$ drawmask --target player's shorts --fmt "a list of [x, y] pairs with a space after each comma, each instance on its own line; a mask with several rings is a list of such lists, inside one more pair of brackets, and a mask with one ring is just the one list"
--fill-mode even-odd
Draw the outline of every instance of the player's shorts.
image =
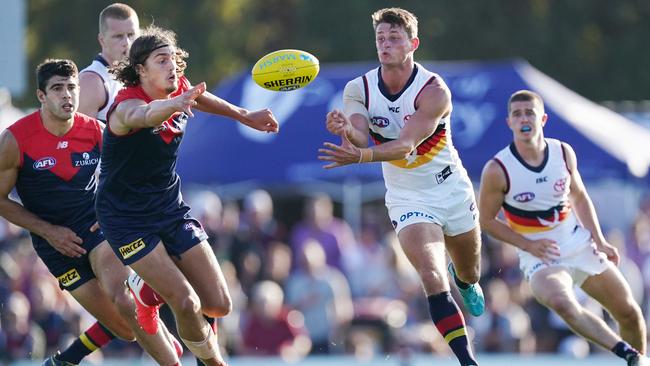
[[478, 226], [479, 214], [476, 205], [475, 195], [470, 185], [458, 184], [451, 190], [449, 194], [444, 200], [437, 202], [425, 202], [416, 200], [404, 199], [401, 200], [393, 198], [390, 203], [386, 204], [391, 222], [397, 234], [406, 226], [418, 223], [432, 223], [438, 225], [442, 228], [444, 234], [448, 236], [454, 236], [468, 232]]
[[36, 252], [48, 269], [57, 279], [62, 290], [72, 291], [96, 277], [90, 263], [89, 256], [91, 251], [101, 243], [106, 240], [102, 231], [98, 230], [91, 232], [90, 228], [95, 222], [94, 220], [86, 225], [80, 225], [81, 229], [70, 228], [83, 240], [82, 246], [87, 252], [80, 257], [69, 257], [62, 254], [55, 249], [43, 238], [32, 233], [32, 239]]
[[161, 216], [153, 223], [138, 223], [137, 219], [133, 219], [127, 224], [123, 221], [114, 225], [108, 220], [101, 220], [102, 229], [111, 247], [123, 264], [128, 265], [135, 263], [149, 253], [162, 241], [168, 254], [173, 257], [180, 258], [181, 254], [208, 238], [199, 221], [187, 214]]
[[525, 251], [518, 250], [520, 262], [520, 267], [528, 281], [539, 271], [542, 269], [554, 266], [559, 266], [564, 267], [573, 279], [574, 285], [581, 286], [588, 277], [599, 274], [608, 269], [608, 260], [605, 254], [597, 250], [596, 246], [591, 237], [591, 233], [587, 230], [580, 226], [577, 226], [571, 238], [569, 243], [557, 243], [560, 247], [560, 258], [545, 263], [540, 259]]

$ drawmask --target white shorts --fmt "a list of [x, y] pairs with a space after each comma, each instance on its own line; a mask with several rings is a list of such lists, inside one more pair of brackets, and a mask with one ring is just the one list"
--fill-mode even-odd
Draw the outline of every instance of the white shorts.
[[394, 200], [386, 205], [390, 219], [397, 234], [406, 226], [417, 223], [431, 223], [439, 225], [442, 229], [444, 234], [448, 236], [454, 236], [468, 232], [478, 226], [479, 213], [477, 209], [473, 190], [464, 185], [458, 184], [442, 202], [433, 202], [429, 204], [421, 202], [406, 200], [398, 201]]
[[[520, 262], [520, 267], [528, 281], [541, 269], [553, 266], [559, 266], [564, 267], [572, 278], [575, 286], [580, 286], [588, 277], [599, 274], [608, 269], [608, 260], [605, 254], [597, 250], [595, 244], [591, 238], [591, 234], [584, 228], [579, 226], [572, 238], [573, 243], [559, 243], [561, 256], [558, 259], [545, 263], [540, 259], [525, 251], [518, 250]], [[565, 248], [570, 248], [570, 250], [562, 250]]]

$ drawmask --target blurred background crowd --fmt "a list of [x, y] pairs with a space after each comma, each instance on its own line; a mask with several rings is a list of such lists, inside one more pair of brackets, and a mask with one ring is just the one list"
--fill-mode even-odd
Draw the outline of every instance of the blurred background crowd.
[[[295, 222], [288, 222], [269, 192], [257, 188], [240, 200], [226, 201], [210, 190], [189, 193], [194, 214], [199, 217], [210, 236], [210, 242], [219, 259], [234, 300], [234, 312], [219, 322], [220, 341], [229, 355], [277, 355], [289, 360], [310, 354], [352, 354], [364, 360], [383, 354], [448, 353], [449, 349], [431, 322], [418, 277], [402, 253], [380, 200], [363, 206], [361, 229], [356, 234], [338, 214], [340, 208], [327, 193], [315, 193], [301, 199], [302, 213]], [[40, 359], [63, 347], [93, 321], [70, 297], [57, 289], [57, 283], [34, 253], [28, 233], [0, 219], [0, 301], [3, 305], [0, 334], [0, 353], [5, 361], [29, 358]], [[534, 301], [518, 267], [518, 257], [512, 246], [484, 237], [482, 277], [481, 282], [486, 294], [487, 310], [479, 319], [466, 315], [477, 352], [562, 353], [577, 357], [600, 351], [571, 333], [563, 322]], [[650, 199], [650, 195], [641, 201], [635, 218], [625, 230], [605, 228], [608, 238], [622, 253], [621, 269], [646, 315], [650, 309]], [[114, 341], [95, 357], [140, 357], [142, 352], [136, 344]], [[167, 314], [167, 323], [173, 326], [173, 319]], [[593, 303], [593, 311], [604, 311]]]
[[[326, 81], [340, 73], [341, 62], [358, 63], [377, 60], [369, 14], [380, 7], [401, 6], [418, 15], [421, 45], [416, 54], [416, 60], [491, 62], [497, 60], [524, 60], [586, 98], [625, 115], [639, 125], [650, 129], [649, 74], [650, 47], [641, 47], [650, 36], [650, 1], [575, 0], [568, 2], [544, 0], [444, 1], [331, 0], [324, 2], [297, 0], [184, 0], [122, 0], [137, 10], [143, 27], [152, 23], [173, 29], [191, 56], [187, 73], [191, 80], [206, 81], [210, 89], [222, 81], [226, 92], [252, 96], [246, 102], [272, 103], [277, 116], [293, 107], [303, 111], [319, 102], [323, 110], [341, 97]], [[184, 192], [195, 216], [201, 220], [226, 277], [234, 302], [234, 312], [219, 322], [219, 339], [228, 355], [279, 355], [290, 361], [307, 354], [353, 354], [362, 359], [387, 354], [407, 355], [417, 352], [445, 354], [450, 351], [429, 318], [427, 304], [417, 276], [400, 249], [382, 201], [383, 186], [358, 186], [348, 195], [335, 194], [336, 189], [313, 189], [304, 184], [272, 185], [245, 181], [211, 182]], [[0, 56], [0, 84], [0, 130], [37, 106], [32, 69], [46, 57], [71, 58], [82, 68], [97, 54], [97, 14], [113, 0], [3, 0], [0, 15], [0, 42], [5, 50]], [[33, 250], [29, 233], [0, 219], [0, 363], [23, 359], [40, 360], [65, 346], [93, 321], [88, 314], [59, 287]], [[534, 301], [518, 267], [518, 259], [513, 247], [484, 236], [481, 284], [486, 292], [487, 312], [479, 318], [466, 317], [477, 352], [564, 353], [577, 357], [600, 351], [572, 334], [563, 322]], [[608, 238], [622, 253], [621, 269], [645, 315], [650, 317], [650, 179], [626, 174], [604, 184], [596, 184], [608, 167], [603, 163], [588, 166], [596, 180], [586, 181]], [[307, 95], [289, 92], [284, 104], [241, 86], [245, 73], [261, 55], [282, 48], [304, 49], [316, 54], [325, 68]], [[474, 141], [479, 148], [495, 138], [495, 131], [502, 123], [506, 98], [498, 99], [493, 110], [478, 100], [475, 109], [461, 108], [462, 89], [491, 96], [495, 90], [480, 78], [465, 78], [450, 85], [455, 99], [454, 142], [461, 142], [462, 133], [478, 131], [488, 138]], [[290, 136], [273, 147], [262, 146], [255, 158], [283, 146], [281, 159], [302, 162], [294, 153], [298, 140], [317, 135], [324, 113], [306, 119], [299, 115], [278, 136]], [[136, 344], [116, 341], [88, 358], [98, 363], [101, 357], [140, 357], [143, 353]], [[185, 144], [180, 151], [193, 149], [201, 171], [218, 170], [232, 175], [231, 167], [202, 165], [224, 154], [202, 151], [197, 144]], [[279, 170], [277, 166], [237, 155], [231, 160], [256, 174], [263, 170]], [[215, 146], [223, 131], [212, 134], [203, 129], [190, 131]], [[592, 150], [606, 150], [625, 141], [607, 141], [608, 147], [587, 145], [578, 157], [584, 160]], [[465, 158], [461, 148], [461, 159], [481, 165], [497, 150], [483, 149], [480, 161]], [[359, 203], [360, 212], [345, 215], [350, 199]], [[313, 171], [299, 165], [295, 172], [322, 172], [318, 161]], [[228, 159], [241, 147], [230, 139]], [[198, 121], [193, 128], [226, 123]], [[497, 76], [497, 84], [509, 93], [514, 91]], [[309, 143], [310, 150], [315, 159], [317, 145]], [[484, 116], [483, 125], [468, 123]], [[237, 88], [231, 81], [240, 72]], [[174, 321], [163, 311], [170, 328]]]

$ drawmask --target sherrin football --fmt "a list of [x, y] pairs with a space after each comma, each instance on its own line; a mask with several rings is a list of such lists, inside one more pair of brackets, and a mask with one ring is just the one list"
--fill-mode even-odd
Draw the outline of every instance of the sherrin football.
[[268, 90], [277, 91], [289, 91], [298, 89], [304, 87], [314, 80], [319, 72], [319, 62], [317, 58], [309, 53], [304, 51], [292, 49], [285, 49], [272, 52], [264, 56], [256, 62], [252, 70], [252, 79], [260, 86]]

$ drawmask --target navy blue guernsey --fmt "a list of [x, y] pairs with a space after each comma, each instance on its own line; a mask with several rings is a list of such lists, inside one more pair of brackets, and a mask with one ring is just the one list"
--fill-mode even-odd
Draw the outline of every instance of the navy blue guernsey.
[[59, 137], [50, 133], [43, 125], [39, 110], [12, 124], [8, 129], [16, 139], [20, 152], [20, 164], [15, 187], [24, 207], [42, 219], [52, 224], [67, 227], [78, 232], [85, 230], [95, 221], [94, 201], [97, 182], [95, 172], [99, 161], [102, 135], [101, 126], [97, 120], [79, 113], [75, 113], [73, 127], [64, 135]]
[[[180, 179], [175, 170], [178, 152], [187, 120], [186, 113], [176, 113], [157, 127], [136, 129], [125, 135], [119, 136], [112, 133], [109, 127], [105, 128], [101, 160], [100, 177], [96, 207], [102, 226], [109, 221], [113, 224], [132, 221], [128, 218], [136, 218], [145, 222], [155, 222], [160, 215], [170, 215], [186, 213], [189, 209], [182, 201], [180, 190]], [[153, 101], [140, 86], [123, 88], [117, 96], [109, 114], [123, 101], [131, 99], [140, 99], [148, 103]], [[189, 89], [190, 85], [185, 77], [180, 77], [179, 82], [179, 89], [170, 96], [178, 95]]]

